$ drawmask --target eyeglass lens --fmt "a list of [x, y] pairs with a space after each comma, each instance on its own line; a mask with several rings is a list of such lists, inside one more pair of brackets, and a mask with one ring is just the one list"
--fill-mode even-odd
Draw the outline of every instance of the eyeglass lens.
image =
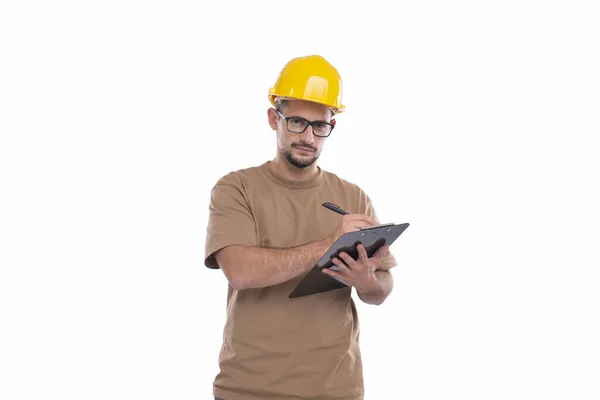
[[[306, 129], [309, 124], [309, 122], [300, 118], [292, 118], [294, 117], [288, 119], [288, 130], [295, 133], [302, 133]], [[324, 136], [328, 135], [331, 130], [331, 126], [326, 123], [316, 121], [312, 123], [313, 131], [315, 135]]]

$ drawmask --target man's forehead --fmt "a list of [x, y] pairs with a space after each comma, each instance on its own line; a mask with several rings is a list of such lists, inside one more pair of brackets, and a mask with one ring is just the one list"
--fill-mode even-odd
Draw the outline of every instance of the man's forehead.
[[329, 119], [333, 115], [331, 110], [326, 106], [317, 103], [300, 100], [289, 100], [287, 103], [286, 114], [290, 115], [294, 115], [306, 117], [310, 117], [313, 119]]

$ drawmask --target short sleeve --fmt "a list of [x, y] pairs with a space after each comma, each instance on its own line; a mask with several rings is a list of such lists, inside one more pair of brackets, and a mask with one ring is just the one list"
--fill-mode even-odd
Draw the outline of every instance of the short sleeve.
[[[381, 271], [386, 271], [398, 265], [395, 258], [390, 249], [384, 257], [381, 263], [377, 269]], [[371, 200], [369, 196], [363, 193], [365, 200], [365, 213], [370, 217], [378, 220], [375, 209]], [[379, 222], [384, 223], [384, 220]]]
[[256, 246], [257, 240], [255, 222], [242, 183], [231, 174], [220, 179], [211, 190], [208, 220], [205, 243], [205, 266], [212, 269], [218, 269], [219, 267], [213, 254], [222, 248], [232, 245]]

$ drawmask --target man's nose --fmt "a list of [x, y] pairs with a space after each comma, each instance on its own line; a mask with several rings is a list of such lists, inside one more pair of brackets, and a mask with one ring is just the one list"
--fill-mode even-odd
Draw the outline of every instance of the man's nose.
[[309, 125], [306, 129], [301, 135], [301, 140], [304, 142], [309, 143], [313, 143], [314, 141], [314, 137], [313, 130], [311, 125]]

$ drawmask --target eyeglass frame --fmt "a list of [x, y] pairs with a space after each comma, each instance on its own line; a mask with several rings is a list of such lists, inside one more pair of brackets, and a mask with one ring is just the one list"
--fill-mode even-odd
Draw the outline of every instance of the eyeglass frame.
[[[335, 126], [334, 124], [321, 120], [310, 121], [302, 117], [296, 116], [289, 116], [287, 117], [278, 110], [274, 110], [286, 121], [286, 129], [291, 132], [298, 134], [303, 134], [308, 128], [310, 126], [312, 127], [313, 135], [318, 137], [325, 138], [330, 136]], [[306, 127], [300, 132], [293, 131], [288, 128], [290, 118], [291, 119], [298, 119], [306, 122]], [[329, 132], [326, 136], [320, 135], [315, 133], [314, 126], [312, 126], [317, 123], [322, 124], [329, 125], [331, 128]]]

